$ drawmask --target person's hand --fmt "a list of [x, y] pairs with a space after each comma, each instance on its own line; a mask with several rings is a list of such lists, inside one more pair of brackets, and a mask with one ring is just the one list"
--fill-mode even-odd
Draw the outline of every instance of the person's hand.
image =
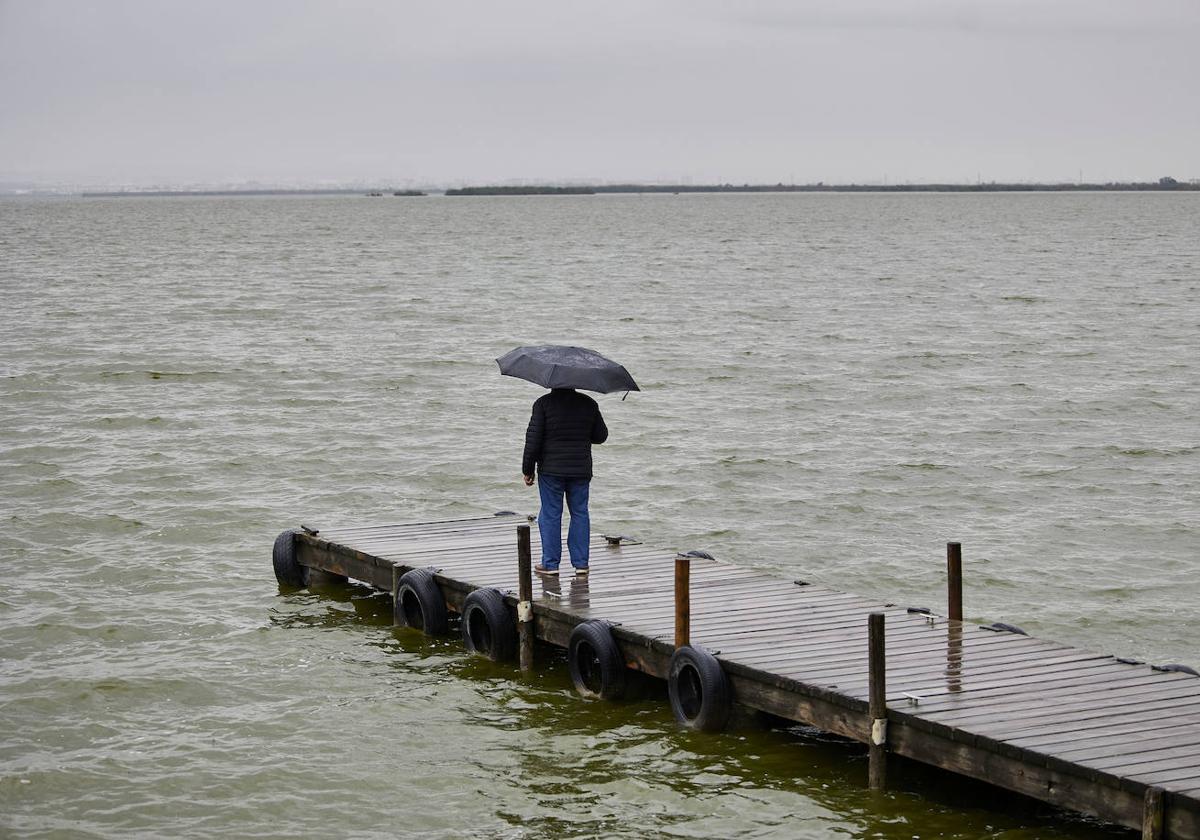
[[534, 483], [534, 475], [523, 475], [523, 479], [526, 486], [532, 486]]

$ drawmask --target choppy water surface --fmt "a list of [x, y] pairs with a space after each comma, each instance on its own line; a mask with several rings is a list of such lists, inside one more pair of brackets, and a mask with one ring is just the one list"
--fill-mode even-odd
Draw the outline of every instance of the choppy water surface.
[[0, 833], [16, 836], [744, 837], [1101, 837], [1112, 830], [920, 773], [882, 799], [867, 795], [862, 752], [800, 732], [743, 727], [716, 737], [679, 733], [659, 700], [614, 706], [575, 699], [562, 664], [547, 659], [535, 679], [467, 658], [456, 640], [433, 643], [390, 626], [387, 600], [358, 588], [280, 595], [269, 566], [270, 541], [284, 527], [457, 517], [537, 507], [518, 475], [522, 431], [536, 387], [498, 376], [492, 358], [523, 342], [578, 342], [623, 360], [645, 392], [601, 398], [612, 441], [596, 451], [595, 526], [903, 603], [941, 606], [944, 542], [964, 542], [968, 617], [1017, 623], [1032, 633], [1122, 655], [1200, 665], [1200, 423], [1200, 199], [1192, 195], [1148, 195], [692, 196], [513, 198], [8, 200], [0, 203], [0, 572]]

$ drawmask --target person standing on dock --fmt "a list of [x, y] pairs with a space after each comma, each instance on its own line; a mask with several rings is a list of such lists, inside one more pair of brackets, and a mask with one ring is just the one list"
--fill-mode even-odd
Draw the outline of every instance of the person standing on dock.
[[541, 504], [538, 519], [543, 558], [534, 570], [541, 576], [556, 576], [561, 559], [561, 524], [564, 496], [571, 518], [568, 534], [568, 551], [577, 574], [587, 575], [589, 566], [590, 524], [588, 512], [589, 490], [592, 473], [591, 445], [604, 443], [609, 433], [596, 401], [577, 392], [576, 388], [604, 393], [639, 391], [639, 387], [622, 365], [588, 348], [563, 345], [531, 345], [518, 347], [496, 359], [501, 374], [527, 380], [552, 390], [535, 402], [526, 433], [522, 470], [525, 485], [532, 486], [537, 474]]
[[523, 479], [527, 486], [533, 486], [536, 468], [540, 499], [538, 522], [543, 557], [533, 571], [544, 576], [557, 576], [562, 554], [561, 522], [565, 498], [570, 517], [567, 540], [569, 557], [577, 575], [587, 575], [589, 568], [590, 523], [588, 510], [590, 483], [593, 472], [591, 445], [604, 443], [608, 436], [608, 430], [596, 401], [572, 388], [555, 388], [535, 401], [526, 433], [522, 467]]

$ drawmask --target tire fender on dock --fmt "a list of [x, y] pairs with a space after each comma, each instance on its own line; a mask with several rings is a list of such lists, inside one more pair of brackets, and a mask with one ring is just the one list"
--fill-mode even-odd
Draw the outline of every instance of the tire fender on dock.
[[446, 635], [449, 631], [449, 617], [445, 599], [431, 572], [425, 568], [412, 569], [400, 577], [394, 597], [394, 624], [421, 630], [427, 635], [436, 636]]
[[568, 644], [568, 665], [574, 687], [581, 696], [609, 700], [617, 700], [624, 696], [626, 685], [626, 670], [625, 661], [615, 640], [608, 623], [600, 620], [592, 620], [578, 624], [571, 632]]
[[300, 532], [294, 528], [280, 533], [273, 544], [272, 559], [274, 571], [279, 584], [298, 589], [306, 587], [309, 582], [308, 568], [299, 564], [296, 558], [295, 537]]
[[507, 608], [500, 592], [495, 589], [477, 589], [468, 595], [463, 605], [461, 626], [463, 639], [468, 651], [480, 654], [496, 662], [511, 660], [516, 656], [517, 634], [514, 619]]
[[709, 651], [689, 646], [684, 646], [677, 649], [671, 657], [668, 672], [668, 690], [671, 708], [677, 721], [687, 728], [707, 732], [718, 732], [726, 727], [732, 708], [732, 692], [728, 679], [716, 658]]

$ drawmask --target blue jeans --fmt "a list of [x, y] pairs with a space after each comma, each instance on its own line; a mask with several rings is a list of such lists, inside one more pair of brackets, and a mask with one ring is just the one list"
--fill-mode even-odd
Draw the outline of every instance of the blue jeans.
[[589, 561], [590, 525], [588, 506], [590, 479], [565, 477], [539, 474], [538, 481], [540, 500], [538, 523], [542, 549], [542, 566], [547, 569], [558, 569], [562, 556], [561, 526], [564, 494], [570, 515], [567, 542], [571, 563], [577, 569], [587, 569]]

